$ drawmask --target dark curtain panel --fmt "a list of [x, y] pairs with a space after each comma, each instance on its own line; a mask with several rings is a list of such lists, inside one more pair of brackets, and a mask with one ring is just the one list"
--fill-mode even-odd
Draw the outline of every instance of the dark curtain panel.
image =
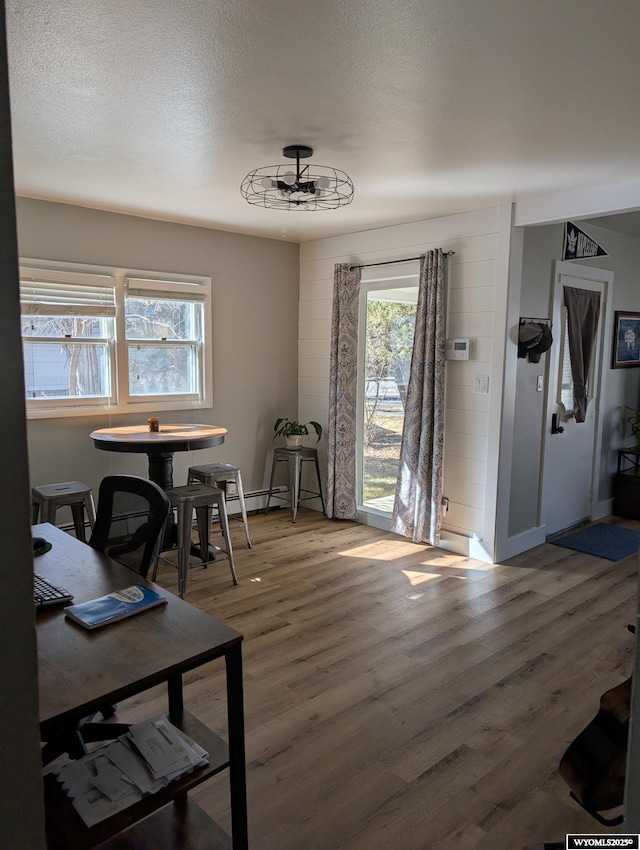
[[335, 265], [331, 338], [328, 432], [327, 485], [327, 516], [342, 519], [357, 519], [356, 480], [356, 422], [358, 327], [361, 269], [344, 263]]
[[576, 422], [584, 422], [588, 404], [588, 388], [593, 347], [596, 336], [600, 312], [600, 292], [564, 286], [564, 301], [568, 314], [568, 335], [574, 397], [574, 414]]
[[399, 470], [396, 488], [391, 530], [410, 538], [416, 542], [428, 542], [434, 545], [439, 545], [442, 519], [445, 351], [445, 302], [444, 259], [442, 249], [422, 254], [414, 342], [406, 402]]

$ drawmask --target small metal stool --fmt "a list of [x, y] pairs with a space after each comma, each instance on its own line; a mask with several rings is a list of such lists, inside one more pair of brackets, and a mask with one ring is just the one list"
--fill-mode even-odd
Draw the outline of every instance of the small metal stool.
[[67, 506], [71, 507], [76, 537], [83, 542], [86, 542], [84, 518], [85, 509], [91, 530], [95, 523], [95, 508], [92, 489], [81, 482], [74, 481], [54, 484], [42, 485], [32, 488], [32, 525], [40, 521], [55, 524], [55, 518], [58, 507]]
[[[292, 522], [296, 521], [297, 511], [300, 501], [311, 499], [320, 498], [323, 512], [325, 514], [325, 506], [323, 500], [317, 449], [304, 447], [296, 448], [290, 448], [282, 447], [274, 450], [269, 490], [265, 512], [268, 513], [272, 493], [276, 467], [278, 462], [283, 461], [288, 462], [289, 491], [291, 516]], [[314, 463], [317, 477], [318, 492], [301, 489], [302, 462], [309, 461]], [[273, 498], [284, 499], [284, 498], [274, 493]], [[303, 492], [309, 495], [301, 496]]]
[[[226, 495], [227, 491], [226, 486], [228, 481], [234, 482], [236, 486], [240, 509], [240, 519], [243, 524], [248, 548], [253, 548], [249, 534], [247, 517], [241, 473], [239, 467], [225, 463], [212, 463], [190, 467], [188, 471], [188, 484], [199, 482], [219, 487]], [[232, 516], [227, 511], [229, 519]]]
[[[202, 484], [191, 484], [173, 488], [166, 491], [172, 506], [177, 509], [178, 518], [177, 529], [178, 564], [178, 583], [179, 595], [182, 599], [186, 591], [191, 547], [192, 520], [194, 508], [196, 513], [201, 561], [204, 566], [215, 559], [210, 557], [209, 532], [211, 524], [212, 508], [217, 507], [221, 530], [225, 546], [220, 548], [228, 557], [234, 586], [238, 584], [233, 555], [226, 510], [224, 492], [218, 488]], [[153, 574], [154, 580], [158, 567]]]

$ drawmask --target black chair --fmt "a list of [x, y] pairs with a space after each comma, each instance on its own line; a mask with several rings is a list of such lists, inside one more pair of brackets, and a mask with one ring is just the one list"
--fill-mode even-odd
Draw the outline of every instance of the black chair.
[[100, 484], [96, 518], [89, 545], [146, 578], [149, 570], [156, 567], [165, 526], [171, 506], [169, 499], [163, 490], [151, 480], [132, 475], [112, 475], [104, 478]]
[[[89, 544], [93, 548], [104, 553], [144, 578], [157, 563], [165, 526], [171, 506], [169, 499], [160, 487], [148, 479], [129, 475], [106, 476], [100, 484], [96, 517]], [[44, 742], [41, 753], [43, 764], [47, 764], [65, 752], [72, 758], [79, 758], [87, 753], [86, 743], [112, 739], [126, 732], [129, 725], [93, 723], [90, 716], [77, 723], [59, 728]], [[105, 705], [99, 710], [106, 720], [115, 715], [115, 706]]]

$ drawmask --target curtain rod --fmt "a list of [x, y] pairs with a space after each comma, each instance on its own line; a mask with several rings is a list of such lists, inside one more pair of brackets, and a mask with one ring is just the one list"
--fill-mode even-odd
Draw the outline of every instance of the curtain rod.
[[[421, 260], [420, 256], [416, 257], [412, 257], [395, 260], [364, 264], [355, 264], [350, 266], [351, 269], [358, 268], [362, 268], [376, 266], [381, 266], [390, 264], [394, 264], [418, 260]], [[443, 252], [443, 258], [448, 258], [456, 253], [455, 251], [452, 250]]]

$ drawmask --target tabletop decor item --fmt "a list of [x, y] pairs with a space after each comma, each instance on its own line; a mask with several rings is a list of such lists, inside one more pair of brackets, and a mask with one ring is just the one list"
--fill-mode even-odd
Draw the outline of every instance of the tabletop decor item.
[[313, 421], [303, 424], [296, 421], [281, 417], [276, 420], [274, 427], [274, 438], [281, 436], [285, 437], [287, 447], [300, 447], [302, 444], [302, 438], [309, 434], [309, 427], [313, 428], [317, 436], [318, 443], [322, 435], [322, 426], [317, 422]]

